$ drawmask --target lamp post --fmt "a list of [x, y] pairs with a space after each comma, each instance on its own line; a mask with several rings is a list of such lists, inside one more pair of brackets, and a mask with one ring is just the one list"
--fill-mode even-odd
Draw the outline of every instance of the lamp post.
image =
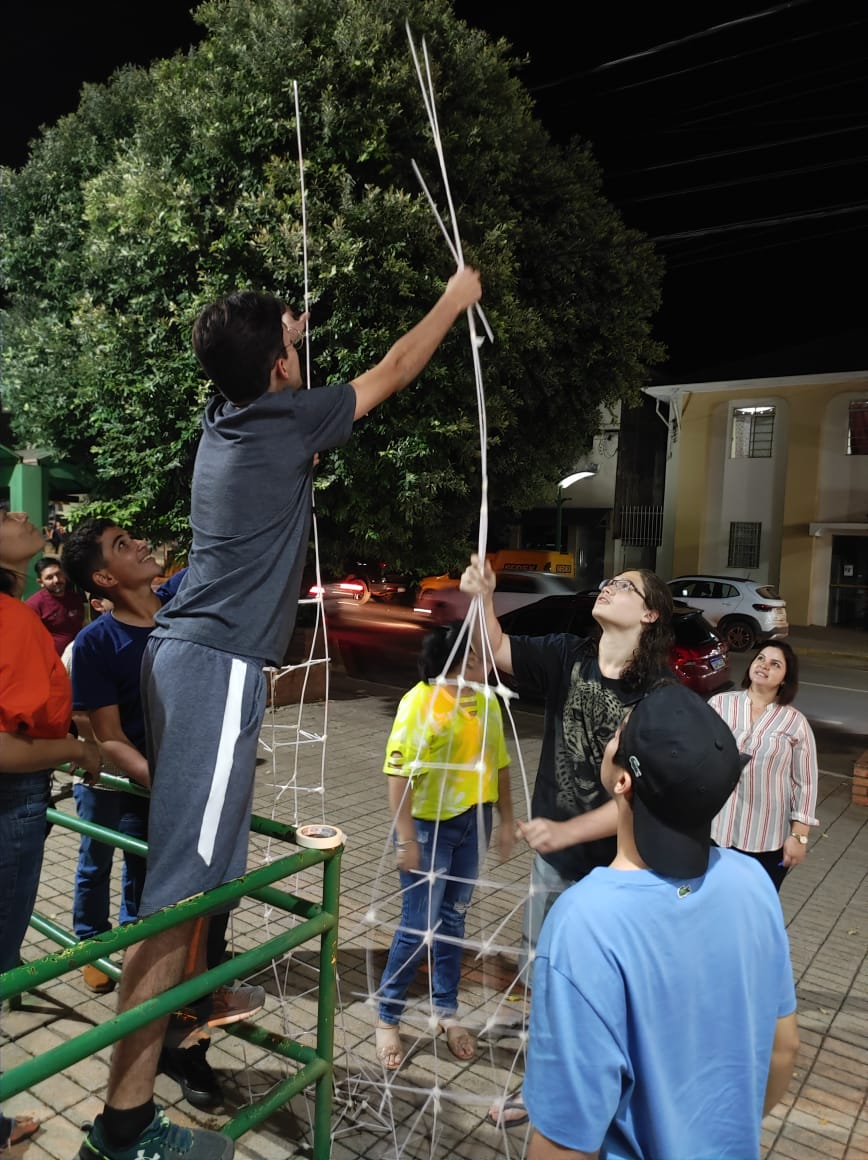
[[562, 550], [562, 507], [564, 502], [563, 491], [576, 482], [596, 475], [598, 468], [596, 464], [592, 464], [587, 467], [570, 474], [559, 481], [558, 486], [556, 508], [556, 526], [555, 549], [559, 554]]

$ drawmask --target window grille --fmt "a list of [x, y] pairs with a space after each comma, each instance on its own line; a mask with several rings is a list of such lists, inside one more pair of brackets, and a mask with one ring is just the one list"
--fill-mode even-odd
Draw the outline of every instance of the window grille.
[[847, 455], [868, 455], [868, 400], [850, 401], [849, 411]]
[[619, 516], [620, 538], [624, 546], [644, 547], [649, 546], [660, 546], [662, 542], [663, 509], [659, 504], [649, 506], [625, 506], [620, 509]]
[[772, 453], [775, 415], [775, 407], [771, 406], [735, 408], [733, 412], [731, 448], [730, 458], [761, 457], [771, 457]]
[[759, 567], [760, 558], [761, 522], [731, 522], [729, 535], [728, 568], [754, 569]]

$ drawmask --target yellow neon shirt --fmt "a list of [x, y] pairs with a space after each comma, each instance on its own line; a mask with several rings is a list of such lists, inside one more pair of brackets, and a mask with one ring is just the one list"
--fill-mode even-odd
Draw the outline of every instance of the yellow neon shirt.
[[504, 739], [501, 709], [497, 698], [469, 688], [463, 689], [459, 697], [455, 686], [436, 686], [421, 682], [402, 697], [387, 745], [384, 772], [392, 776], [409, 776], [412, 780], [412, 815], [423, 820], [448, 820], [479, 803], [498, 802], [498, 771], [510, 763]]

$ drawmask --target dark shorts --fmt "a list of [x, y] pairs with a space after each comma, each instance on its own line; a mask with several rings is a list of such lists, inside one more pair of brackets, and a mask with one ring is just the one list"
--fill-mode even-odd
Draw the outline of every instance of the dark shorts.
[[259, 663], [192, 642], [169, 638], [151, 638], [142, 662], [141, 683], [152, 784], [148, 826], [149, 854], [140, 917], [239, 877], [246, 872], [257, 746], [266, 703], [265, 679]]

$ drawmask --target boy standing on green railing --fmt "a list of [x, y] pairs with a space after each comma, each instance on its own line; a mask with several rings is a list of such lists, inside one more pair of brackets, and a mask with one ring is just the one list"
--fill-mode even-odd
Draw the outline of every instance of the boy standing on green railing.
[[[193, 540], [188, 572], [171, 607], [160, 613], [143, 661], [142, 686], [152, 778], [149, 862], [140, 916], [213, 888], [245, 873], [257, 743], [265, 706], [264, 666], [282, 664], [293, 630], [301, 576], [309, 537], [314, 456], [348, 441], [354, 421], [417, 378], [456, 319], [481, 298], [479, 273], [462, 267], [429, 313], [393, 346], [381, 362], [348, 384], [303, 391], [298, 352], [306, 325], [272, 295], [240, 291], [205, 308], [194, 325], [193, 344], [200, 363], [220, 394], [207, 405], [193, 479], [191, 514]], [[227, 1160], [235, 1153], [232, 1140], [216, 1133], [177, 1127], [154, 1108], [153, 1089], [165, 1020], [157, 1020], [115, 1045], [106, 1106], [80, 1150], [80, 1159]], [[193, 929], [189, 922], [157, 934], [128, 950], [121, 981], [119, 1009], [124, 1012], [177, 984], [183, 972]]]

